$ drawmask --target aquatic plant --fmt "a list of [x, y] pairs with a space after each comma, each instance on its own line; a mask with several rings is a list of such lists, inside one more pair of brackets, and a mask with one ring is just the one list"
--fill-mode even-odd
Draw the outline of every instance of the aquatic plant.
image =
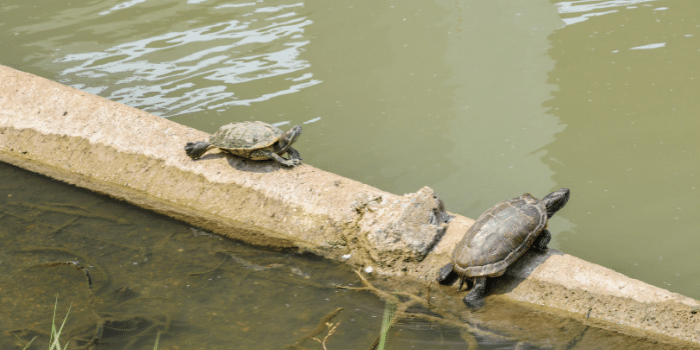
[[[49, 350], [63, 350], [68, 348], [70, 341], [66, 342], [66, 344], [62, 347], [60, 344], [60, 336], [62, 332], [66, 322], [68, 316], [72, 307], [72, 303], [70, 306], [59, 328], [56, 328], [56, 315], [58, 303], [58, 296], [57, 294], [54, 309], [52, 323], [52, 327], [50, 335]], [[20, 342], [24, 345], [23, 350], [27, 350], [31, 345], [37, 337], [33, 337], [29, 343], [25, 344], [20, 338], [15, 335]]]
[[159, 342], [161, 331], [159, 331], [161, 330], [157, 331], [155, 343], [154, 348], [154, 350], [157, 350], [158, 348]]
[[66, 344], [61, 348], [60, 341], [60, 336], [62, 332], [68, 316], [72, 307], [72, 302], [58, 330], [56, 328], [56, 314], [58, 302], [58, 295], [56, 295], [56, 299], [54, 307], [52, 322], [52, 327], [50, 340], [49, 345], [49, 350], [58, 350], [67, 349], [68, 345], [69, 345], [70, 341], [66, 342]]
[[[50, 335], [49, 346], [48, 350], [67, 350], [70, 343], [70, 339], [65, 345], [61, 346], [60, 341], [60, 337], [62, 333], [68, 317], [72, 307], [72, 302], [69, 308], [59, 328], [56, 327], [56, 317], [58, 302], [58, 296], [57, 294], [54, 309], [52, 323], [52, 327]], [[20, 342], [24, 345], [23, 350], [28, 350], [32, 343], [36, 340], [36, 336], [34, 337], [26, 344], [18, 337], [15, 335]], [[158, 349], [161, 331], [159, 330], [157, 333], [154, 348], [154, 350]]]
[[388, 331], [393, 323], [394, 319], [395, 312], [397, 308], [397, 303], [393, 300], [388, 300], [385, 305], [379, 343], [376, 350], [384, 350], [387, 343], [387, 335]]

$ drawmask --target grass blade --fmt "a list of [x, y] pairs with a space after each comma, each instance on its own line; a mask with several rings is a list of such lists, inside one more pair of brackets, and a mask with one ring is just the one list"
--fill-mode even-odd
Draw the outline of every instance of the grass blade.
[[377, 350], [384, 350], [386, 346], [387, 338], [387, 334], [393, 322], [394, 318], [394, 313], [397, 307], [397, 304], [393, 302], [386, 302], [383, 317], [382, 326], [379, 345], [377, 346]]

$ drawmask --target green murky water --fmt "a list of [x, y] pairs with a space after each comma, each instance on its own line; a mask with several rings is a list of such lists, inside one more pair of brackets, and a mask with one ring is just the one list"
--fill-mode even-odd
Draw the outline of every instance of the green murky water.
[[256, 119], [286, 126], [303, 122], [305, 130], [296, 147], [309, 164], [400, 194], [431, 186], [445, 200], [448, 210], [474, 218], [496, 202], [530, 192], [539, 197], [562, 186], [572, 189], [571, 202], [551, 220], [552, 247], [675, 292], [700, 299], [699, 256], [700, 199], [697, 110], [700, 9], [694, 0], [654, 1], [639, 0], [554, 2], [538, 0], [514, 2], [439, 1], [415, 3], [392, 1], [345, 3], [321, 1], [86, 1], [36, 3], [12, 0], [0, 2], [0, 62], [210, 132], [227, 122]]
[[[344, 308], [328, 321], [337, 327], [326, 343], [328, 349], [367, 349], [379, 337], [385, 303], [372, 293], [340, 289], [335, 285], [359, 287], [362, 282], [343, 264], [293, 252], [267, 251], [237, 243], [127, 204], [0, 163], [0, 243], [0, 349], [23, 349], [22, 344], [36, 338], [31, 349], [47, 349], [55, 304], [59, 325], [70, 306], [61, 342], [71, 341], [69, 349], [152, 349], [158, 336], [160, 349], [284, 349], [300, 341], [338, 308]], [[412, 314], [439, 316], [453, 323], [402, 318], [388, 332], [388, 349], [548, 349], [588, 349], [594, 347], [625, 349], [672, 349], [644, 338], [635, 338], [589, 326], [580, 316], [562, 317], [492, 300], [482, 309], [472, 313], [465, 309], [459, 298], [446, 297], [443, 291], [454, 292], [451, 287], [432, 289], [430, 310], [418, 305], [407, 310]], [[322, 349], [321, 345], [312, 339], [305, 339], [297, 349]], [[390, 285], [385, 289], [407, 291], [411, 289]], [[322, 327], [317, 339], [324, 339], [328, 332]], [[415, 292], [422, 298], [427, 298], [427, 290]]]
[[[259, 250], [233, 242], [161, 216], [0, 163], [0, 173], [4, 180], [0, 190], [0, 241], [0, 307], [2, 311], [0, 349], [14, 349], [15, 334], [26, 341], [38, 335], [38, 342], [46, 343], [56, 294], [60, 319], [73, 303], [66, 327], [64, 342], [71, 338], [75, 349], [88, 345], [98, 332], [100, 322], [105, 324], [97, 348], [118, 349], [152, 349], [158, 331], [162, 332], [161, 349], [279, 349], [292, 344], [305, 333], [314, 328], [323, 316], [341, 305], [346, 309], [339, 317], [347, 328], [339, 330], [333, 341], [350, 344], [358, 348], [367, 347], [381, 322], [382, 302], [370, 294], [335, 289], [332, 285], [357, 283], [351, 271], [335, 263], [308, 256]], [[92, 293], [84, 275], [70, 265], [45, 266], [52, 262], [78, 261], [88, 272], [92, 281]]]

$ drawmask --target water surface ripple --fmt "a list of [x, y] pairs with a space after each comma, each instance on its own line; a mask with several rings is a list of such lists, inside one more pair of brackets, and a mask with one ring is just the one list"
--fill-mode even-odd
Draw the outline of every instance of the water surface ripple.
[[[169, 4], [149, 9], [148, 15], [142, 14], [136, 6], [144, 1], [128, 1], [101, 11], [104, 6], [94, 7], [82, 15], [99, 19], [99, 24], [83, 26], [82, 30], [92, 32], [98, 50], [66, 53], [57, 52], [51, 64], [57, 67], [64, 67], [58, 74], [59, 81], [77, 88], [165, 117], [211, 109], [223, 111], [230, 107], [266, 101], [280, 95], [292, 93], [320, 83], [309, 70], [310, 64], [300, 57], [309, 41], [303, 33], [314, 22], [298, 12], [303, 9], [303, 3], [297, 2], [270, 4], [262, 2], [210, 5], [205, 3]], [[169, 22], [167, 26], [151, 26], [148, 35], [135, 35], [134, 30], [138, 30], [157, 18], [157, 22]], [[104, 39], [105, 22], [116, 29], [109, 40]], [[66, 21], [62, 27], [52, 26], [51, 30], [59, 30], [74, 25], [72, 21]], [[143, 23], [135, 23], [134, 15], [146, 19]], [[20, 32], [29, 30], [29, 26], [21, 26], [15, 29]], [[215, 11], [218, 20], [212, 23], [211, 16]]]

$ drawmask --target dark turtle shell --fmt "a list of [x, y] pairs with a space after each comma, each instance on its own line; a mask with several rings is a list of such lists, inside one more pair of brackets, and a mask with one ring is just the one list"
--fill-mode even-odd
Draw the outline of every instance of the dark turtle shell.
[[494, 277], [502, 275], [508, 267], [525, 253], [532, 246], [534, 241], [547, 226], [547, 212], [544, 204], [529, 193], [526, 193], [519, 197], [501, 202], [481, 215], [475, 223], [466, 233], [454, 250], [452, 258], [453, 268], [456, 273], [464, 277], [478, 277], [483, 276]]
[[238, 156], [255, 160], [264, 159], [269, 159], [262, 150], [273, 151], [274, 144], [279, 141], [284, 132], [275, 126], [259, 121], [252, 122], [247, 121], [245, 122], [233, 123], [222, 126], [216, 133], [211, 136], [209, 142], [213, 145]]

